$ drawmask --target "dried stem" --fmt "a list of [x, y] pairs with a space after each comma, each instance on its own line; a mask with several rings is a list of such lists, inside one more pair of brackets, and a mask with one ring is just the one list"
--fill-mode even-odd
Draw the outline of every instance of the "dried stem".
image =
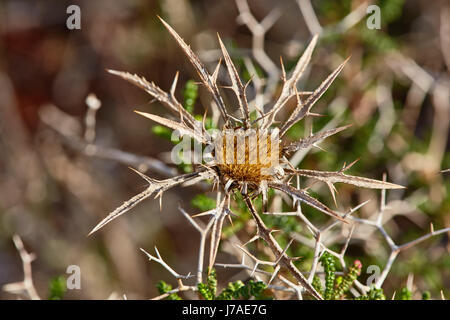
[[23, 270], [24, 276], [24, 280], [21, 282], [6, 284], [3, 286], [3, 290], [15, 294], [19, 294], [26, 291], [27, 296], [32, 300], [39, 300], [41, 299], [34, 286], [32, 275], [32, 271], [31, 262], [35, 259], [35, 255], [32, 253], [28, 253], [25, 249], [22, 240], [18, 235], [13, 235], [13, 241], [22, 261]]
[[289, 270], [299, 283], [302, 286], [307, 290], [307, 292], [313, 296], [317, 299], [321, 300], [323, 299], [319, 293], [309, 284], [307, 280], [302, 274], [295, 266], [292, 261], [292, 258], [288, 257], [272, 235], [272, 231], [267, 228], [262, 220], [256, 211], [250, 198], [246, 197], [244, 200], [251, 213], [253, 218], [257, 225], [257, 236], [265, 241], [269, 246], [273, 253], [279, 260], [281, 265]]

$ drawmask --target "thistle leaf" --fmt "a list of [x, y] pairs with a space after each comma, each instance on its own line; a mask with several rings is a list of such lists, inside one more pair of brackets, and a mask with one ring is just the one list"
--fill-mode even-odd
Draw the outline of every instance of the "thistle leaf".
[[[316, 45], [318, 39], [318, 35], [314, 35], [313, 39], [312, 39], [299, 60], [298, 61], [290, 78], [284, 84], [280, 96], [269, 113], [270, 113], [268, 120], [265, 124], [265, 128], [269, 127], [274, 121], [276, 115], [291, 97], [294, 95], [292, 91], [295, 88], [298, 81], [303, 74], [306, 68], [309, 63], [314, 49]], [[285, 74], [284, 67], [281, 60], [282, 67], [283, 73], [285, 79]]]
[[314, 208], [343, 222], [348, 223], [348, 221], [343, 218], [338, 214], [316, 199], [307, 194], [304, 190], [300, 190], [288, 185], [279, 183], [270, 182], [268, 185], [272, 188], [277, 189], [284, 192], [298, 200], [305, 203], [310, 206]]
[[231, 119], [226, 110], [225, 105], [215, 82], [209, 73], [206, 68], [192, 50], [171, 26], [160, 17], [158, 17], [163, 24], [176, 41], [183, 51], [197, 72], [201, 80], [207, 89], [211, 94], [220, 111], [223, 118], [226, 123]]
[[182, 123], [168, 119], [155, 115], [143, 112], [138, 111], [134, 111], [138, 114], [154, 121], [158, 123], [174, 130], [178, 130], [178, 132], [182, 135], [187, 135], [193, 138], [202, 143], [206, 143], [208, 141], [207, 140], [204, 135], [200, 134], [199, 134], [194, 130], [188, 127]]
[[219, 34], [217, 34], [219, 42], [224, 58], [228, 71], [232, 84], [231, 88], [234, 92], [237, 98], [240, 110], [244, 119], [244, 123], [246, 127], [248, 127], [250, 118], [249, 113], [249, 109], [247, 100], [244, 86], [243, 86], [238, 73], [229, 55], [229, 54], [220, 37]]
[[214, 220], [211, 233], [210, 253], [209, 260], [209, 270], [211, 270], [215, 262], [221, 237], [222, 232], [223, 222], [227, 214], [227, 212], [224, 207], [225, 203], [225, 197], [217, 209], [213, 218]]
[[[97, 231], [113, 220], [125, 213], [134, 207], [139, 203], [147, 198], [153, 194], [160, 194], [165, 191], [173, 187], [186, 181], [194, 178], [198, 176], [201, 172], [194, 172], [164, 180], [156, 180], [148, 177], [139, 172], [140, 176], [145, 176], [145, 180], [149, 182], [149, 186], [142, 192], [125, 202], [111, 213], [93, 228], [93, 230], [87, 235], [90, 235]], [[133, 171], [137, 172], [136, 170]]]
[[[191, 114], [185, 110], [181, 104], [177, 101], [173, 93], [169, 94], [164, 91], [155, 84], [146, 80], [146, 79], [135, 74], [134, 75], [127, 72], [124, 72], [112, 70], [106, 70], [110, 73], [116, 75], [133, 84], [146, 91], [150, 95], [162, 103], [170, 109], [174, 114], [179, 115], [181, 119], [186, 119], [191, 126], [195, 126], [195, 120]], [[176, 84], [177, 78], [176, 74], [172, 87], [171, 91], [173, 91]]]
[[283, 126], [280, 130], [280, 138], [284, 135], [290, 127], [296, 123], [309, 113], [309, 112], [313, 106], [320, 98], [333, 82], [346, 64], [350, 57], [349, 57], [335, 69], [307, 99], [304, 103], [298, 104], [296, 108]]
[[328, 183], [332, 183], [333, 184], [338, 182], [345, 183], [361, 187], [375, 189], [401, 189], [406, 187], [395, 184], [367, 178], [363, 177], [347, 175], [340, 171], [335, 172], [321, 171], [300, 169], [299, 170], [291, 171], [292, 174], [308, 177]]
[[351, 125], [348, 125], [332, 129], [321, 132], [315, 134], [300, 140], [292, 143], [283, 148], [283, 153], [291, 153], [296, 151], [300, 149], [304, 149], [308, 148], [332, 135], [344, 130], [353, 125], [349, 124]]

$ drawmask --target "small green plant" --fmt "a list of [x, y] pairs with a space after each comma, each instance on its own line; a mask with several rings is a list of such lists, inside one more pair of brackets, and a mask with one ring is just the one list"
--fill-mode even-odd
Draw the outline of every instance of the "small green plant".
[[263, 293], [267, 288], [267, 284], [261, 281], [250, 280], [245, 284], [239, 280], [235, 282], [230, 282], [227, 287], [221, 293], [217, 298], [217, 300], [223, 300], [242, 299], [247, 300], [253, 297], [257, 300], [265, 300], [271, 298]]
[[[158, 291], [161, 295], [165, 294], [169, 292], [173, 289], [171, 285], [162, 280], [161, 280], [157, 283], [157, 287]], [[169, 300], [181, 300], [181, 299], [177, 293], [172, 293], [168, 295], [167, 295], [166, 299]]]
[[367, 294], [356, 297], [355, 300], [386, 300], [386, 297], [382, 288], [377, 288], [373, 286], [372, 286], [368, 292], [367, 293]]
[[199, 293], [203, 299], [208, 300], [225, 300], [242, 299], [247, 300], [253, 297], [257, 300], [269, 299], [269, 297], [263, 294], [265, 289], [266, 291], [267, 286], [264, 282], [251, 280], [244, 284], [243, 282], [239, 280], [235, 282], [230, 282], [224, 290], [217, 296], [217, 286], [216, 271], [212, 268], [207, 278], [207, 283], [198, 283], [198, 289]]
[[395, 298], [398, 300], [411, 300], [412, 296], [412, 292], [407, 288], [405, 287], [401, 289], [397, 297]]
[[49, 287], [49, 292], [48, 299], [51, 300], [61, 300], [63, 297], [67, 289], [66, 286], [66, 281], [65, 277], [61, 276], [59, 276], [50, 280]]
[[428, 291], [424, 291], [422, 294], [422, 300], [430, 300], [431, 296], [430, 292]]
[[194, 208], [198, 209], [202, 212], [205, 212], [213, 209], [216, 208], [216, 203], [215, 199], [213, 199], [203, 194], [198, 194], [191, 200], [191, 204]]
[[337, 300], [345, 298], [347, 293], [350, 289], [355, 281], [361, 273], [362, 263], [358, 260], [354, 261], [353, 265], [349, 267], [348, 271], [346, 272], [344, 276], [336, 276], [337, 268], [337, 262], [334, 256], [327, 252], [323, 252], [322, 257], [321, 256], [320, 261], [324, 269], [325, 277], [325, 288], [323, 288], [318, 277], [317, 276], [314, 278], [313, 285], [319, 292], [321, 292], [325, 300]]
[[216, 297], [217, 289], [217, 285], [216, 272], [214, 269], [210, 269], [208, 273], [207, 282], [205, 283], [201, 283], [197, 284], [200, 295], [206, 300], [214, 300]]
[[198, 95], [198, 85], [193, 81], [195, 80], [188, 80], [185, 85], [185, 87], [183, 91], [184, 101], [183, 105], [186, 110], [191, 114], [195, 113], [194, 112], [194, 108]]

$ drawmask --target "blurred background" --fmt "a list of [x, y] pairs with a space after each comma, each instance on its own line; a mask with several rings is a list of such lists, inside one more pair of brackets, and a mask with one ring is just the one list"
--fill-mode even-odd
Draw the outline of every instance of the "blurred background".
[[[220, 34], [245, 80], [253, 74], [273, 80], [280, 77], [279, 60], [281, 55], [287, 70], [292, 68], [314, 32], [320, 32], [321, 36], [306, 77], [300, 82], [303, 90], [312, 90], [348, 55], [351, 59], [339, 77], [314, 108], [325, 116], [297, 126], [289, 133], [291, 139], [297, 139], [321, 128], [331, 119], [354, 126], [327, 140], [322, 146], [328, 151], [315, 150], [303, 160], [301, 167], [307, 169], [336, 170], [360, 157], [350, 174], [380, 179], [385, 172], [389, 181], [407, 186], [406, 190], [387, 194], [389, 199], [402, 205], [389, 215], [387, 228], [396, 242], [400, 244], [427, 233], [431, 221], [436, 229], [450, 226], [450, 173], [439, 172], [450, 167], [449, 136], [450, 112], [450, 2], [443, 0], [339, 1], [251, 0], [245, 1], [205, 0], [41, 1], [5, 0], [0, 2], [0, 285], [23, 280], [22, 262], [12, 240], [14, 233], [21, 237], [27, 250], [34, 253], [33, 278], [41, 298], [48, 298], [50, 282], [58, 276], [67, 277], [66, 267], [77, 264], [81, 269], [81, 290], [67, 290], [64, 297], [70, 299], [106, 299], [113, 294], [130, 298], [148, 298], [158, 294], [155, 284], [162, 279], [170, 279], [167, 271], [157, 264], [149, 262], [138, 248], [152, 252], [155, 244], [166, 261], [181, 274], [192, 272], [196, 262], [199, 236], [178, 211], [178, 203], [190, 213], [198, 212], [191, 200], [203, 191], [202, 187], [177, 188], [164, 194], [162, 211], [157, 200], [148, 200], [92, 236], [86, 236], [100, 220], [124, 201], [146, 188], [144, 181], [126, 167], [138, 165], [152, 177], [163, 178], [176, 174], [178, 168], [160, 162], [163, 153], [171, 150], [173, 144], [152, 132], [153, 123], [134, 114], [134, 109], [165, 115], [166, 111], [141, 90], [107, 73], [105, 69], [124, 70], [144, 76], [169, 91], [175, 72], [180, 71], [178, 94], [182, 97], [183, 84], [190, 79], [198, 80], [195, 72], [156, 16], [161, 16], [177, 30], [212, 72], [220, 56], [216, 34]], [[450, 297], [450, 247], [448, 234], [430, 239], [400, 255], [384, 286], [388, 294], [405, 285], [408, 274], [413, 273], [415, 286], [437, 297], [441, 289]], [[380, 192], [339, 185], [338, 208], [349, 208], [370, 198], [374, 200], [361, 209], [360, 215], [368, 217], [379, 208]], [[356, 241], [349, 246], [350, 259], [360, 258], [364, 264], [385, 265], [388, 252], [384, 242]], [[94, 93], [102, 104], [96, 115], [95, 133], [86, 133], [87, 95]], [[81, 29], [68, 30], [66, 7], [75, 3], [81, 8]], [[375, 3], [381, 10], [381, 29], [367, 29], [366, 7]], [[194, 113], [203, 114], [203, 105], [209, 103], [207, 92], [200, 87]], [[264, 35], [258, 34], [258, 28], [249, 29], [250, 17], [268, 27]], [[332, 204], [327, 188], [317, 188], [317, 192], [327, 204]], [[16, 299], [15, 295], [0, 291], [0, 299]], [[234, 258], [221, 252], [216, 260], [221, 262]], [[98, 149], [85, 148], [85, 141], [94, 141]], [[147, 157], [143, 159], [128, 158], [129, 154]], [[250, 85], [249, 96], [254, 95], [255, 87]]]

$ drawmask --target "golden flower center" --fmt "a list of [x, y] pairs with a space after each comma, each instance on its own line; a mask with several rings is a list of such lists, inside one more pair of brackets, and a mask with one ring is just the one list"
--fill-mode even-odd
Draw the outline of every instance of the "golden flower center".
[[229, 179], [239, 182], [252, 182], [258, 184], [263, 180], [271, 180], [275, 178], [275, 170], [279, 163], [280, 152], [279, 151], [279, 140], [277, 134], [271, 134], [267, 131], [257, 130], [245, 130], [239, 129], [237, 130], [225, 130], [215, 141], [215, 147], [216, 163], [222, 175]]

